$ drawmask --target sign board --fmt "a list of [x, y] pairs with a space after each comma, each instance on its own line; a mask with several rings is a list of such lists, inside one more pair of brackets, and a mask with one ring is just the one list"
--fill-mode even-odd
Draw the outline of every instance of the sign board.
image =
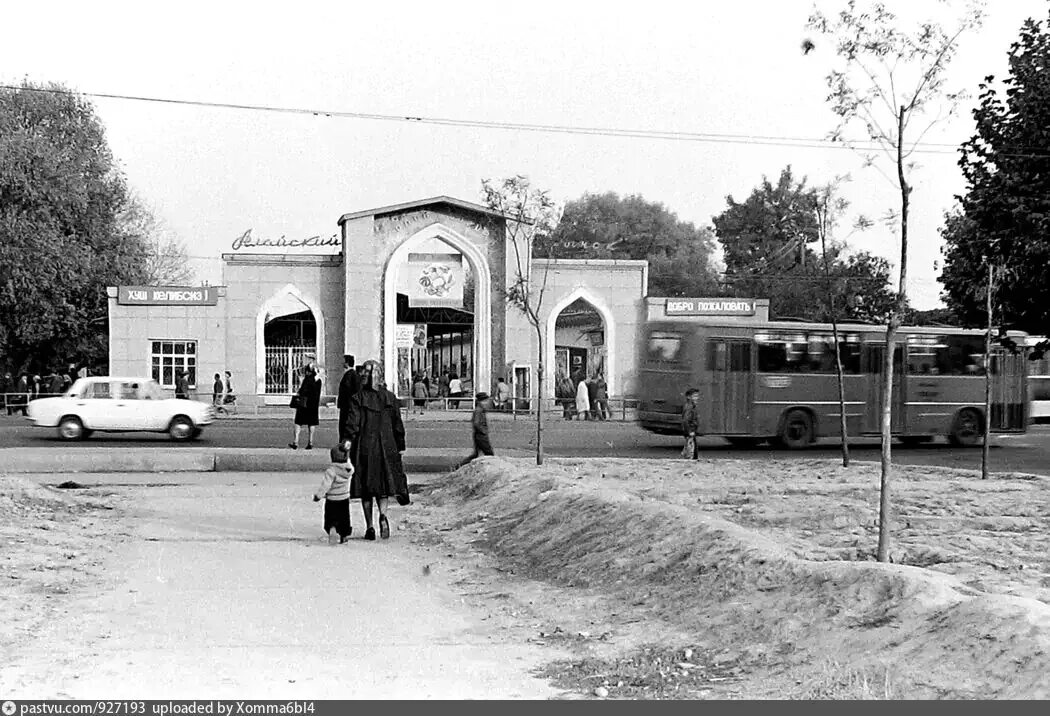
[[290, 253], [313, 254], [335, 254], [340, 252], [342, 248], [342, 241], [338, 234], [327, 236], [318, 235], [296, 238], [289, 238], [282, 234], [279, 238], [260, 236], [255, 236], [251, 228], [230, 242], [232, 251], [246, 253]]
[[395, 329], [395, 348], [403, 348], [408, 349], [414, 347], [416, 324], [396, 324]]
[[692, 298], [667, 298], [665, 305], [665, 316], [753, 316], [756, 312], [756, 301], [752, 299], [714, 299]]
[[411, 276], [408, 297], [410, 307], [436, 307], [463, 308], [463, 293], [465, 280], [462, 255], [443, 253], [409, 253], [407, 268]]
[[121, 305], [170, 305], [193, 306], [213, 306], [218, 304], [218, 287], [138, 286], [122, 286], [118, 288], [117, 303]]

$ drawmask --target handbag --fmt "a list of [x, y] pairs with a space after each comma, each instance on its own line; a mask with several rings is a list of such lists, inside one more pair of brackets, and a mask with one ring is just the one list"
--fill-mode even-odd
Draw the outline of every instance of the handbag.
[[693, 459], [695, 454], [695, 439], [692, 437], [686, 437], [684, 445], [681, 452], [681, 457], [684, 459]]
[[301, 407], [300, 400], [300, 395], [293, 395], [290, 400], [289, 407], [293, 409], [298, 409]]

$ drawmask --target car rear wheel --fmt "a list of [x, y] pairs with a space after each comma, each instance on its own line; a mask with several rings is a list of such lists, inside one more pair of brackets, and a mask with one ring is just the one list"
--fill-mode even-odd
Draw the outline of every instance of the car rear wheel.
[[191, 420], [184, 416], [177, 416], [172, 420], [168, 430], [170, 436], [173, 440], [180, 441], [185, 441], [193, 438], [194, 426]]
[[814, 438], [814, 430], [812, 418], [807, 412], [798, 409], [789, 411], [785, 417], [780, 434], [777, 439], [777, 444], [788, 449], [800, 449], [806, 447], [812, 443]]
[[952, 430], [948, 437], [949, 441], [952, 445], [964, 447], [974, 447], [980, 445], [982, 441], [984, 430], [982, 417], [978, 411], [973, 409], [963, 409], [957, 416], [953, 425]]
[[58, 429], [58, 434], [61, 439], [71, 441], [83, 439], [85, 436], [85, 432], [82, 421], [75, 416], [66, 416], [59, 422]]

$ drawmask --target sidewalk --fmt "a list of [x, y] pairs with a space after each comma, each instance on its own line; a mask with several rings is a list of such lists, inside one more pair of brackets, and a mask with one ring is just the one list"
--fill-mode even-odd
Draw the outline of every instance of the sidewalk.
[[[472, 409], [448, 410], [428, 410], [422, 415], [409, 409], [403, 420], [409, 423], [418, 422], [470, 422], [472, 414]], [[231, 414], [221, 414], [217, 416], [216, 421], [235, 420], [264, 420], [287, 419], [290, 423], [295, 412], [290, 409], [267, 406], [255, 412], [250, 409], [243, 409], [239, 412]], [[488, 421], [504, 422], [502, 421], [535, 422], [535, 413], [491, 411], [487, 413]], [[616, 411], [607, 422], [635, 422], [635, 410], [632, 408], [627, 410], [625, 421], [623, 411]], [[336, 408], [321, 407], [319, 411], [319, 421], [337, 421], [339, 413]], [[545, 421], [563, 420], [561, 409], [544, 413]]]
[[[321, 508], [306, 497], [316, 480], [292, 475], [258, 484], [251, 474], [225, 477], [221, 483], [151, 488], [146, 499], [141, 488], [106, 488], [125, 512], [92, 530], [109, 530], [107, 549], [99, 551], [106, 580], [100, 584], [59, 581], [70, 554], [55, 557], [55, 592], [47, 594], [54, 611], [28, 640], [0, 659], [1, 697], [16, 699], [386, 699], [539, 699], [557, 697], [561, 692], [531, 672], [551, 660], [570, 656], [564, 649], [529, 644], [532, 626], [491, 606], [466, 603], [473, 592], [460, 581], [469, 576], [467, 559], [443, 558], [437, 548], [414, 543], [421, 506], [391, 507], [391, 539], [365, 542], [360, 509], [353, 511], [354, 532], [349, 544], [330, 547], [321, 532]], [[53, 524], [49, 535], [66, 528]]]

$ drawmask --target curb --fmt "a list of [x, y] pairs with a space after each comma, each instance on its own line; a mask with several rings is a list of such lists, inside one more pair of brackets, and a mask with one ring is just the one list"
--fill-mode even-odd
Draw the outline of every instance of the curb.
[[[79, 448], [55, 450], [45, 450], [38, 448], [0, 448], [0, 474], [131, 473], [198, 472], [309, 472], [321, 469], [328, 464], [328, 450], [294, 451], [271, 448], [254, 449], [220, 448], [215, 449], [201, 448]], [[460, 450], [408, 450], [401, 454], [405, 471], [409, 473], [449, 472], [471, 454], [468, 448]], [[506, 457], [526, 457], [532, 453], [521, 450], [509, 450], [499, 453]]]

